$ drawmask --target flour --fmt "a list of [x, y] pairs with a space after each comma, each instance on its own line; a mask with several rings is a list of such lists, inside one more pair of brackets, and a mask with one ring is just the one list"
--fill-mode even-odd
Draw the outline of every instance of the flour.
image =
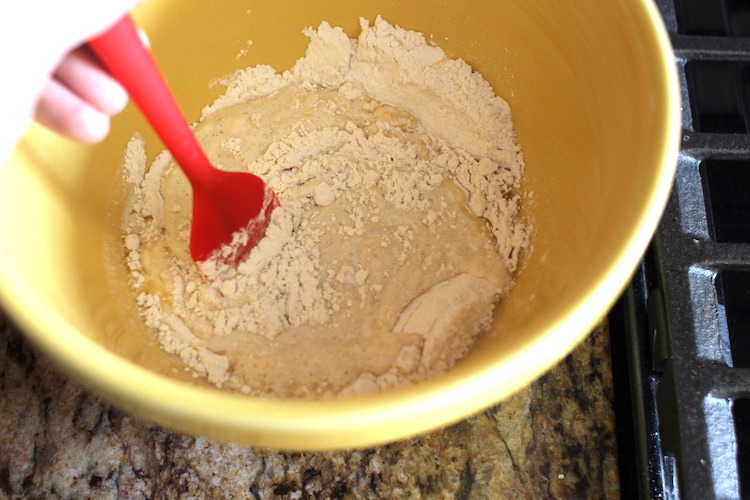
[[165, 152], [147, 168], [143, 138], [133, 137], [125, 154], [124, 175], [133, 192], [125, 223], [124, 245], [132, 288], [145, 323], [156, 334], [163, 348], [179, 357], [188, 370], [219, 387], [270, 397], [342, 397], [412, 383], [445, 371], [467, 354], [475, 339], [490, 327], [496, 303], [509, 289], [532, 230], [520, 218], [523, 159], [515, 140], [507, 103], [495, 95], [488, 83], [461, 60], [448, 59], [442, 49], [427, 44], [422, 34], [394, 27], [378, 17], [372, 25], [362, 19], [359, 40], [350, 40], [342, 30], [326, 24], [303, 32], [311, 39], [304, 57], [282, 74], [265, 65], [241, 70], [219, 82], [227, 91], [205, 110], [195, 132], [215, 165], [222, 169], [250, 171], [263, 178], [278, 196], [282, 206], [274, 211], [265, 237], [236, 268], [209, 260], [198, 269], [190, 258], [187, 242], [190, 228], [191, 196], [188, 183]]

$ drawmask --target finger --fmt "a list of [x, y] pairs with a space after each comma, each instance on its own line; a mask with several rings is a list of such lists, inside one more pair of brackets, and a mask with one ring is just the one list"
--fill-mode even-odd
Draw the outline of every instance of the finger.
[[88, 143], [94, 143], [100, 141], [108, 134], [110, 125], [109, 116], [92, 106], [69, 88], [55, 79], [51, 79], [42, 92], [37, 103], [35, 118], [41, 124], [61, 134], [78, 141]]
[[80, 47], [66, 56], [55, 71], [54, 77], [76, 94], [83, 100], [101, 112], [110, 115], [118, 113], [125, 107], [128, 101], [128, 95], [124, 89], [106, 70], [94, 57], [86, 47]]

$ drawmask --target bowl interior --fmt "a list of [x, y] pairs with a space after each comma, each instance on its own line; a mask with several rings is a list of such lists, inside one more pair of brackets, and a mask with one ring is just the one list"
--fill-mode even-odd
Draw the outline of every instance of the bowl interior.
[[325, 20], [356, 37], [359, 16], [373, 20], [377, 14], [402, 27], [424, 32], [429, 39], [476, 68], [511, 105], [516, 132], [526, 160], [527, 215], [534, 223], [533, 249], [509, 297], [499, 309], [494, 326], [464, 361], [448, 374], [413, 387], [343, 402], [261, 401], [182, 383], [175, 361], [160, 351], [141, 323], [127, 290], [124, 266], [111, 265], [120, 251], [119, 219], [124, 201], [119, 169], [126, 142], [136, 130], [146, 137], [151, 159], [162, 147], [132, 105], [114, 121], [112, 135], [96, 148], [74, 144], [37, 127], [31, 128], [0, 175], [0, 293], [4, 305], [30, 337], [82, 382], [122, 407], [180, 430], [267, 446], [310, 449], [366, 445], [402, 437], [458, 420], [523, 387], [573, 349], [606, 312], [626, 282], [654, 230], [669, 191], [679, 130], [677, 88], [667, 40], [651, 2], [621, 0], [536, 3], [519, 0], [474, 1], [330, 0], [315, 1], [227, 0], [220, 2], [150, 0], [136, 9], [136, 18], [150, 36], [153, 50], [189, 120], [198, 119], [201, 109], [222, 91], [207, 84], [239, 67], [265, 63], [284, 71], [303, 55], [307, 40], [301, 30]]

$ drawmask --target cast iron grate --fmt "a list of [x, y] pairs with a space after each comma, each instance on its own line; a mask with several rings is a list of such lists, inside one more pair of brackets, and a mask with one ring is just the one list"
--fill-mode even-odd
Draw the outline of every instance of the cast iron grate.
[[[750, 477], [750, 399], [739, 399], [734, 402], [733, 413], [737, 443], [737, 459], [740, 477]], [[750, 492], [746, 483], [741, 483], [741, 494], [744, 499], [750, 496]]]
[[622, 498], [680, 499], [750, 499], [750, 0], [655, 0], [670, 34], [682, 87], [683, 111], [683, 139], [674, 187], [661, 225], [630, 286], [610, 314]]

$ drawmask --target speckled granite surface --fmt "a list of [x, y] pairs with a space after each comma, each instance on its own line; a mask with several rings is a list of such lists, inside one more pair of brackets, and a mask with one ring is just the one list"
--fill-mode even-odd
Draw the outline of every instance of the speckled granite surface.
[[237, 499], [367, 498], [546, 499], [619, 498], [607, 326], [597, 328], [583, 345], [529, 388], [493, 408], [446, 429], [374, 449], [346, 452], [312, 453], [280, 453], [174, 434], [106, 405], [58, 372], [44, 357], [36, 353], [0, 314], [0, 498], [87, 499], [128, 498], [228, 498]]

